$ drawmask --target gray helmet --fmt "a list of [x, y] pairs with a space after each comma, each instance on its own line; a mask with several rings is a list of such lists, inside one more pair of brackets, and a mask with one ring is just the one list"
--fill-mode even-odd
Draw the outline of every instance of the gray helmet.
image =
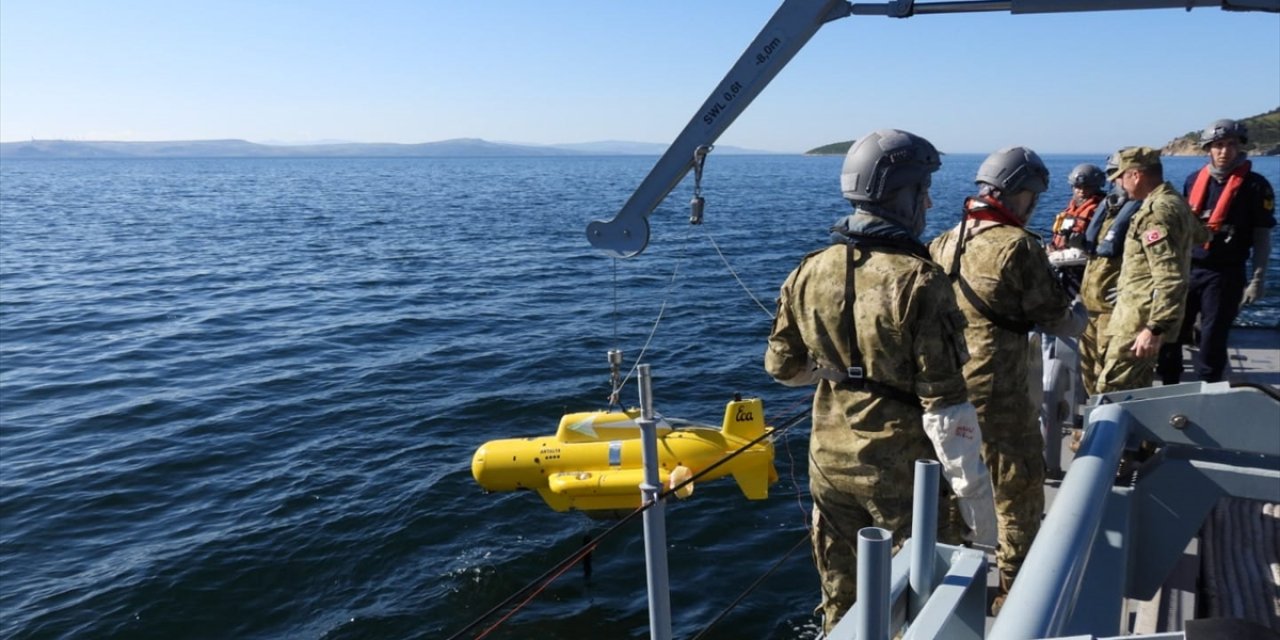
[[1213, 122], [1201, 132], [1199, 142], [1202, 149], [1217, 141], [1231, 137], [1236, 137], [1242, 145], [1247, 143], [1247, 128], [1243, 123], [1230, 119], [1221, 119]]
[[1067, 180], [1070, 186], [1074, 188], [1081, 188], [1096, 191], [1101, 189], [1106, 181], [1105, 173], [1094, 164], [1085, 163], [1076, 166], [1070, 173]]
[[1049, 171], [1036, 152], [1024, 147], [1008, 147], [992, 153], [980, 166], [974, 183], [986, 184], [999, 189], [1003, 193], [1011, 195], [1021, 190], [1029, 190], [1037, 194], [1048, 190]]
[[1119, 166], [1118, 158], [1119, 150], [1109, 155], [1106, 160], [1104, 170], [1107, 175], [1113, 173]]
[[856, 141], [850, 148], [843, 164], [841, 175], [841, 186], [844, 197], [852, 202], [876, 204], [884, 202], [903, 188], [923, 184], [941, 165], [939, 153], [929, 141], [909, 132], [893, 129], [881, 129], [873, 132]]
[[1108, 156], [1105, 165], [1105, 175], [1109, 176], [1119, 168], [1119, 156], [1125, 151], [1134, 147], [1124, 147], [1117, 150]]

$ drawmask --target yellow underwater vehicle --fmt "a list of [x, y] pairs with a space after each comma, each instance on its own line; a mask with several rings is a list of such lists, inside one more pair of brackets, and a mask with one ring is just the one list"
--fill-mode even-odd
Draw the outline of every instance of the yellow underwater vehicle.
[[[632, 510], [641, 506], [640, 485], [644, 479], [639, 425], [640, 409], [621, 411], [578, 412], [564, 415], [554, 436], [493, 440], [482, 445], [473, 456], [472, 471], [475, 480], [487, 491], [535, 490], [554, 511], [578, 510], [588, 512]], [[658, 471], [663, 486], [673, 487], [708, 468], [771, 430], [765, 426], [762, 401], [758, 398], [734, 399], [725, 406], [721, 427], [681, 423], [661, 418], [657, 423]], [[777, 480], [772, 443], [767, 437], [706, 474], [702, 479], [711, 480], [731, 474], [748, 500], [767, 499], [769, 485]], [[676, 494], [686, 498], [694, 487], [690, 483]]]

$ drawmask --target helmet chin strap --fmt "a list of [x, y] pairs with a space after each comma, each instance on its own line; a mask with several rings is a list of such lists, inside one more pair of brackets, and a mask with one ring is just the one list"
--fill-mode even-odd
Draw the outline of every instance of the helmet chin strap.
[[924, 185], [916, 185], [915, 190], [913, 208], [913, 218], [908, 228], [913, 235], [918, 238], [923, 234], [926, 224], [926, 213], [927, 209], [926, 204], [928, 197], [928, 187]]

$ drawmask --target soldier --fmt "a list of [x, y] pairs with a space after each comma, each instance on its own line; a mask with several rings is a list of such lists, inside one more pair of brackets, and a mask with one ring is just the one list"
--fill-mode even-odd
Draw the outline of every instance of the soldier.
[[1032, 150], [1015, 146], [992, 153], [980, 166], [975, 182], [980, 188], [978, 196], [966, 199], [962, 223], [933, 241], [929, 247], [934, 259], [948, 268], [968, 326], [964, 334], [972, 356], [964, 368], [970, 399], [977, 409], [983, 435], [983, 458], [992, 473], [999, 524], [999, 543], [996, 555], [1001, 577], [1000, 591], [992, 611], [1000, 607], [1038, 531], [1044, 507], [1043, 485], [1046, 472], [1043, 456], [1044, 440], [1038, 425], [1038, 409], [1028, 392], [1028, 365], [1032, 355], [1027, 333], [1036, 325], [1043, 332], [1066, 337], [1078, 335], [1084, 324], [1084, 308], [1075, 304], [1054, 275], [1039, 238], [1025, 229], [1040, 194], [1048, 188], [1049, 171]]
[[[1079, 349], [1083, 387], [1087, 395], [1098, 394], [1098, 381], [1102, 366], [1102, 348], [1105, 344], [1105, 330], [1115, 303], [1125, 236], [1130, 220], [1141, 204], [1141, 200], [1130, 199], [1121, 186], [1116, 182], [1086, 230], [1085, 247], [1090, 256], [1084, 270], [1080, 295], [1088, 316], [1088, 321], [1079, 341]], [[1106, 169], [1109, 173], [1118, 167], [1118, 152], [1109, 158]]]
[[932, 173], [940, 167], [939, 153], [927, 140], [900, 130], [878, 130], [860, 139], [849, 150], [841, 175], [842, 191], [855, 210], [832, 228], [832, 246], [808, 254], [781, 287], [776, 316], [765, 354], [765, 368], [776, 380], [791, 386], [815, 384], [809, 470], [814, 517], [812, 540], [815, 561], [822, 580], [824, 626], [829, 632], [856, 600], [856, 535], [862, 527], [877, 526], [890, 530], [896, 547], [909, 535], [912, 512], [912, 476], [915, 459], [938, 458], [973, 540], [994, 544], [995, 520], [990, 480], [980, 454], [981, 437], [974, 408], [967, 400], [961, 366], [968, 356], [963, 337], [964, 317], [957, 307], [949, 282], [920, 242]]
[[[1192, 248], [1190, 281], [1185, 314], [1178, 340], [1165, 343], [1161, 349], [1158, 368], [1164, 385], [1180, 383], [1183, 364], [1181, 344], [1193, 342], [1192, 329], [1198, 313], [1200, 320], [1198, 377], [1205, 382], [1222, 381], [1227, 365], [1227, 344], [1229, 330], [1241, 307], [1262, 298], [1271, 244], [1271, 229], [1276, 225], [1274, 192], [1271, 184], [1261, 175], [1255, 172], [1241, 147], [1247, 140], [1247, 130], [1243, 123], [1226, 119], [1215, 121], [1201, 133], [1200, 144], [1209, 153], [1209, 164], [1186, 178], [1183, 191], [1194, 213], [1213, 236], [1210, 241]], [[1245, 271], [1252, 251], [1252, 278]]]
[[1148, 147], [1132, 147], [1119, 151], [1116, 169], [1108, 176], [1113, 182], [1118, 180], [1130, 198], [1143, 200], [1125, 233], [1123, 255], [1117, 285], [1117, 299], [1104, 333], [1106, 337], [1098, 391], [1103, 393], [1152, 385], [1156, 359], [1163, 337], [1177, 330], [1182, 317], [1187, 288], [1191, 245], [1196, 237], [1195, 220], [1185, 199], [1164, 178], [1159, 152]]
[[1086, 258], [1086, 234], [1088, 226], [1104, 199], [1105, 173], [1093, 164], [1086, 163], [1075, 166], [1066, 179], [1072, 188], [1072, 196], [1064, 210], [1057, 215], [1052, 226], [1052, 236], [1048, 247], [1050, 262], [1075, 291], [1080, 288]]

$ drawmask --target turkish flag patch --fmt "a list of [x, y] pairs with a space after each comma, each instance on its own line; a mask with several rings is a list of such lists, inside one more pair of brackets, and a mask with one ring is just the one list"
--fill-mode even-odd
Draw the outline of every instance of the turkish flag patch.
[[1166, 237], [1166, 235], [1161, 229], [1155, 228], [1144, 232], [1143, 236], [1145, 244], [1149, 246], [1158, 242]]

